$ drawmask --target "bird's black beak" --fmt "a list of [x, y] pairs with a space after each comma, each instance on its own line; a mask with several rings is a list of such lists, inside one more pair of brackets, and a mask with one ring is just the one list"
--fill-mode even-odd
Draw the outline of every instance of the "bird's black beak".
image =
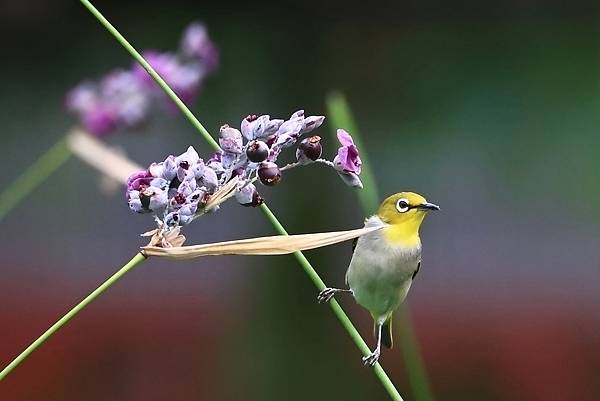
[[426, 202], [423, 203], [417, 206], [418, 209], [427, 210], [440, 210], [440, 207], [437, 205], [432, 203]]

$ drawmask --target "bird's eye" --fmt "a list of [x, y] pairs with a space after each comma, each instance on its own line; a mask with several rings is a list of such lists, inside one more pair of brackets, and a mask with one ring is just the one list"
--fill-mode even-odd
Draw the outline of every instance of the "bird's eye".
[[396, 204], [396, 209], [399, 211], [397, 212], [403, 213], [409, 210], [409, 203], [407, 199], [399, 199]]

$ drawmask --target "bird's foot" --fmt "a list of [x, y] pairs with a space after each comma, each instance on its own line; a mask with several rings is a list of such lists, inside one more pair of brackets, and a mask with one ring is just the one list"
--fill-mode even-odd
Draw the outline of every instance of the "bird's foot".
[[370, 367], [374, 366], [378, 361], [380, 354], [380, 350], [377, 349], [367, 356], [363, 356], [362, 360], [365, 366]]
[[335, 288], [329, 288], [329, 287], [324, 289], [318, 294], [317, 299], [319, 303], [326, 303], [330, 301], [333, 297], [339, 290]]

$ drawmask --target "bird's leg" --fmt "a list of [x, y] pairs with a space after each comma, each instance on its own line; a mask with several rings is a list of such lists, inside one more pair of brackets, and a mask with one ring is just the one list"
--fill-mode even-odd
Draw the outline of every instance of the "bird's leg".
[[347, 292], [352, 294], [352, 290], [351, 289], [347, 289], [329, 288], [329, 287], [324, 289], [318, 294], [317, 299], [319, 303], [328, 302], [332, 299], [334, 295], [340, 292]]
[[370, 354], [362, 358], [364, 365], [370, 367], [374, 366], [377, 362], [379, 358], [380, 354], [381, 347], [382, 331], [382, 327], [384, 322], [377, 320], [377, 345], [374, 351]]

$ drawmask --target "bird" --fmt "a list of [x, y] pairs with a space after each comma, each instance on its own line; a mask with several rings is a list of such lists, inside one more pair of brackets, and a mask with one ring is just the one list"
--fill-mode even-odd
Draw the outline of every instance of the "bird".
[[374, 334], [376, 341], [376, 347], [370, 354], [363, 357], [364, 366], [373, 366], [379, 359], [382, 344], [387, 348], [393, 348], [392, 329], [392, 315], [404, 300], [421, 267], [421, 244], [419, 229], [428, 212], [440, 210], [439, 206], [429, 202], [422, 196], [413, 192], [400, 192], [387, 197], [381, 204], [376, 213], [365, 220], [365, 227], [381, 227], [381, 229], [370, 232], [356, 239], [353, 244], [353, 254], [345, 278], [348, 289], [326, 287], [318, 294], [317, 299], [319, 303], [329, 302], [337, 293], [351, 294], [356, 302], [371, 312], [374, 322]]

